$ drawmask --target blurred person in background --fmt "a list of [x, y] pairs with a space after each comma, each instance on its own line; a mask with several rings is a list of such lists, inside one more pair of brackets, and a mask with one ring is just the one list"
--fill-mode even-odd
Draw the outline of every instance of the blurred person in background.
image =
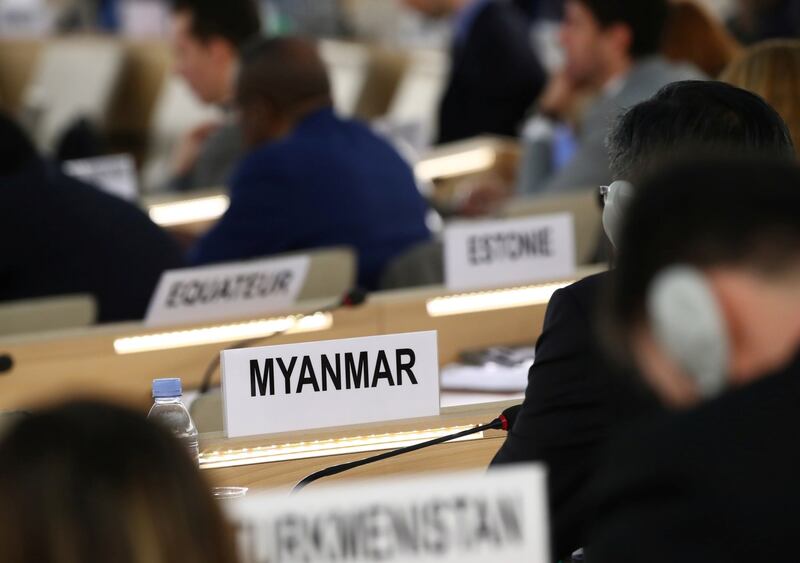
[[97, 301], [100, 322], [141, 319], [163, 271], [184, 266], [182, 254], [176, 243], [138, 207], [65, 175], [38, 155], [30, 139], [14, 121], [0, 113], [0, 255], [0, 301], [82, 293], [92, 294]]
[[744, 44], [751, 44], [769, 39], [784, 38], [797, 38], [800, 34], [800, 0], [736, 0], [736, 12], [730, 22], [730, 27], [735, 36]]
[[[554, 556], [565, 557], [584, 544], [591, 517], [587, 495], [599, 465], [598, 454], [616, 432], [659, 410], [649, 395], [629, 382], [606, 358], [597, 336], [601, 332], [595, 314], [610, 273], [605, 272], [583, 279], [554, 293], [548, 304], [542, 331], [536, 346], [536, 359], [530, 370], [524, 403], [515, 423], [493, 461], [493, 465], [535, 461], [546, 462], [550, 476], [548, 486]], [[652, 98], [633, 107], [621, 116], [609, 135], [609, 159], [614, 180], [623, 181], [609, 196], [603, 219], [609, 237], [616, 242], [619, 225], [628, 213], [625, 204], [638, 181], [664, 158], [675, 153], [697, 151], [730, 155], [763, 155], [795, 160], [795, 153], [788, 131], [780, 116], [760, 98], [751, 93], [720, 82], [686, 81], [666, 86]], [[739, 198], [732, 190], [728, 197]]]
[[800, 141], [800, 40], [771, 40], [749, 48], [730, 64], [720, 77], [723, 81], [756, 93], [774, 107], [787, 123], [796, 147]]
[[172, 43], [175, 72], [185, 80], [198, 99], [205, 103], [221, 107], [226, 113], [222, 121], [203, 124], [188, 133], [176, 150], [173, 159], [173, 177], [169, 186], [176, 190], [187, 190], [222, 186], [226, 185], [235, 164], [242, 155], [241, 134], [235, 118], [230, 112], [240, 50], [247, 41], [259, 36], [261, 29], [258, 7], [254, 0], [173, 0]]
[[691, 63], [709, 77], [716, 78], [740, 51], [741, 47], [722, 22], [717, 20], [706, 8], [691, 0], [672, 0], [669, 4], [669, 12], [664, 35], [662, 50], [665, 57], [670, 61]]
[[[524, 152], [521, 164], [519, 190], [525, 194], [536, 195], [582, 189], [608, 183], [610, 178], [605, 140], [610, 126], [620, 111], [649, 97], [666, 84], [681, 80], [703, 78], [702, 74], [692, 66], [672, 63], [659, 54], [668, 14], [667, 0], [567, 0], [560, 38], [566, 57], [565, 69], [552, 79], [537, 106], [537, 119], [543, 122], [544, 128], [531, 126], [526, 135]], [[582, 113], [568, 142], [563, 133], [543, 143], [537, 142], [534, 132], [556, 126], [565, 117], [577, 93], [587, 91], [597, 93]]]
[[49, 409], [25, 418], [10, 428], [0, 443], [0, 552], [5, 563], [237, 563], [234, 535], [205, 482], [182, 446], [166, 430], [146, 421], [144, 416], [121, 408], [92, 402], [77, 402]]
[[417, 189], [413, 171], [389, 143], [358, 121], [338, 117], [333, 110], [327, 72], [314, 44], [299, 38], [286, 37], [262, 40], [248, 47], [243, 56], [236, 97], [247, 152], [232, 177], [230, 189], [230, 206], [218, 223], [191, 249], [190, 260], [194, 265], [266, 256], [284, 252], [339, 245], [353, 246], [358, 252], [358, 281], [364, 288], [374, 288], [387, 261], [416, 243], [429, 239], [426, 223], [427, 204]]
[[604, 316], [606, 340], [617, 356], [636, 368], [675, 412], [631, 428], [610, 447], [596, 484], [599, 501], [588, 559], [600, 563], [683, 563], [779, 561], [794, 558], [797, 536], [796, 506], [800, 503], [800, 457], [795, 446], [800, 415], [800, 170], [794, 162], [739, 158], [734, 160], [707, 158], [662, 169], [638, 187], [622, 229], [617, 266], [610, 285], [610, 303]]
[[404, 0], [406, 5], [426, 16], [434, 18], [452, 17], [454, 29], [451, 50], [451, 68], [447, 86], [439, 108], [438, 131], [438, 143], [445, 143], [484, 134], [516, 136], [527, 111], [539, 95], [546, 80], [546, 73], [533, 49], [526, 16], [511, 3], [498, 0]]

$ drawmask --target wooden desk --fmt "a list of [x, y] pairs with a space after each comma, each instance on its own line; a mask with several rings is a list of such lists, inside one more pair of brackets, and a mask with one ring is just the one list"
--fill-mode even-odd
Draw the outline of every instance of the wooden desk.
[[[204, 456], [213, 451], [219, 450], [263, 447], [305, 441], [334, 439], [397, 432], [421, 431], [432, 428], [458, 428], [486, 423], [493, 419], [504, 409], [521, 401], [507, 401], [486, 404], [442, 409], [441, 416], [410, 420], [270, 436], [241, 440], [226, 440], [218, 436], [201, 436], [201, 450]], [[487, 466], [502, 443], [505, 432], [489, 431], [483, 437], [472, 440], [439, 445], [358, 468], [332, 477], [328, 477], [309, 487], [314, 487], [349, 479], [392, 476], [415, 473], [483, 468]], [[320, 457], [302, 457], [287, 461], [278, 461], [202, 470], [214, 486], [245, 486], [255, 490], [273, 489], [288, 490], [304, 477], [319, 470], [338, 464], [364, 458], [394, 448], [385, 448], [377, 450]]]
[[[0, 375], [0, 409], [32, 408], [58, 400], [87, 395], [118, 401], [145, 409], [150, 403], [151, 379], [165, 377], [181, 377], [187, 390], [198, 387], [207, 366], [221, 350], [231, 347], [238, 338], [226, 342], [121, 355], [115, 352], [114, 344], [118, 339], [217, 326], [228, 322], [156, 329], [135, 323], [120, 324], [0, 339], [0, 353], [11, 355], [15, 363], [11, 371]], [[497, 345], [533, 343], [540, 332], [549, 295], [559, 286], [566, 284], [567, 280], [542, 287], [542, 298], [529, 303], [509, 308], [433, 317], [428, 311], [430, 301], [452, 295], [441, 287], [375, 293], [360, 307], [332, 312], [332, 326], [318, 331], [299, 334], [286, 334], [258, 342], [253, 345], [280, 344], [437, 329], [439, 336], [439, 365], [455, 361], [461, 351]], [[310, 312], [316, 310], [327, 303], [298, 304], [294, 312]], [[582, 270], [578, 278], [597, 271]], [[469, 294], [479, 298], [491, 291]]]

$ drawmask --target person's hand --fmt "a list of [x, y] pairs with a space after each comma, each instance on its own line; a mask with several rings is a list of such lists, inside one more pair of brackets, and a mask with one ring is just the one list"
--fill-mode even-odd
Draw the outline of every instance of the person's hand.
[[175, 176], [181, 176], [187, 174], [195, 165], [199, 156], [202, 146], [210, 135], [219, 128], [220, 124], [216, 122], [207, 122], [192, 129], [184, 137], [179, 144], [174, 156], [172, 169]]
[[469, 217], [473, 217], [489, 215], [499, 208], [501, 204], [509, 198], [510, 194], [509, 187], [498, 177], [492, 175], [483, 177], [470, 186], [465, 195], [463, 200], [457, 209], [458, 214]]
[[579, 94], [577, 87], [564, 70], [560, 70], [552, 75], [538, 101], [538, 108], [539, 112], [549, 117], [560, 120], [564, 119], [570, 114], [573, 107]]

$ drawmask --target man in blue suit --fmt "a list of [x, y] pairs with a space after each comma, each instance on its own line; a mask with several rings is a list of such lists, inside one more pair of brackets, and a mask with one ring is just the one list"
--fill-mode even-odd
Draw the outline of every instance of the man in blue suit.
[[426, 203], [417, 190], [412, 170], [390, 145], [361, 123], [335, 116], [331, 103], [330, 87], [325, 68], [313, 45], [298, 38], [261, 39], [245, 51], [237, 87], [237, 99], [245, 144], [249, 151], [232, 176], [229, 209], [219, 222], [190, 252], [191, 263], [202, 264], [264, 256], [282, 252], [337, 245], [351, 245], [358, 251], [359, 283], [367, 288], [374, 288], [384, 267], [389, 260], [411, 246], [428, 238], [429, 232], [425, 223]]

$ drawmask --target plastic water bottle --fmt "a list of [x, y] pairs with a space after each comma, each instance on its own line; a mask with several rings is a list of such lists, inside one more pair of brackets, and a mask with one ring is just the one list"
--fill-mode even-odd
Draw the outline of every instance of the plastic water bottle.
[[199, 463], [198, 432], [192, 419], [182, 400], [182, 391], [181, 380], [177, 378], [153, 379], [152, 390], [154, 403], [147, 416], [148, 420], [152, 420], [170, 431], [184, 444], [195, 463]]

